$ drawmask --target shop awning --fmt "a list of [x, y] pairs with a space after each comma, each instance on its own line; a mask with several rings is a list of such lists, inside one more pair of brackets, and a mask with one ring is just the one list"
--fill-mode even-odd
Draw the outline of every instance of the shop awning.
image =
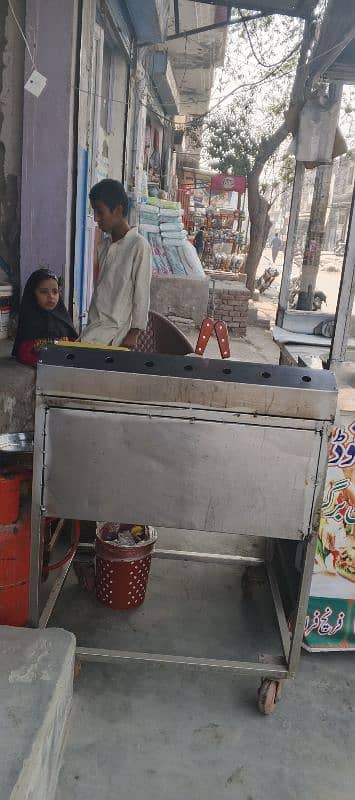
[[175, 116], [179, 114], [179, 93], [171, 65], [166, 50], [155, 50], [151, 58], [150, 73], [157, 93], [165, 111], [170, 116]]
[[130, 0], [127, 6], [138, 43], [145, 43], [150, 44], [161, 43], [165, 41], [167, 33], [170, 4], [164, 0], [134, 0]]

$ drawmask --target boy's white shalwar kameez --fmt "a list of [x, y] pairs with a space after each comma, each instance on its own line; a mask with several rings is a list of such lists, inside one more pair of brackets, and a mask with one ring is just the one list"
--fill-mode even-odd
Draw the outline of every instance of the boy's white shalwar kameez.
[[131, 328], [145, 330], [147, 325], [150, 297], [150, 286], [152, 270], [152, 261], [150, 244], [132, 227], [121, 240], [112, 243], [109, 237], [98, 247], [99, 273], [88, 314], [88, 323], [81, 338], [82, 342], [119, 346]]

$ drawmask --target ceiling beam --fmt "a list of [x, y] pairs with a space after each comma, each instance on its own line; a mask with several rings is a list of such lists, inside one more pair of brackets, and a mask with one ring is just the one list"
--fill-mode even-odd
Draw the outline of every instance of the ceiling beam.
[[239, 18], [235, 20], [228, 18], [224, 21], [203, 26], [188, 30], [184, 30], [174, 34], [168, 35], [166, 39], [168, 41], [176, 40], [180, 38], [185, 38], [190, 36], [209, 32], [213, 30], [220, 29], [234, 25], [239, 25], [252, 20], [256, 20], [264, 18], [265, 16], [269, 16], [269, 12], [252, 15], [243, 18]]
[[[265, 15], [269, 15], [276, 14], [302, 18], [308, 16], [307, 1], [305, 4], [304, 0], [299, 0], [299, 2], [293, 4], [295, 8], [289, 7], [283, 7], [275, 0], [275, 7], [266, 8], [262, 0], [244, 0], [244, 2], [236, 0], [198, 0], [198, 2], [215, 6], [219, 6], [232, 9], [234, 8], [238, 9], [239, 8], [260, 11]], [[190, 2], [196, 2], [196, 0], [187, 0]]]

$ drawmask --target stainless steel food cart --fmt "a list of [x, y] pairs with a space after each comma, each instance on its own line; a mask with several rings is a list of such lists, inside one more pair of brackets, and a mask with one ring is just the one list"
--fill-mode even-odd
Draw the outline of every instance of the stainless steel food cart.
[[[277, 699], [280, 681], [295, 674], [300, 655], [305, 614], [313, 565], [328, 446], [336, 405], [337, 394], [334, 376], [329, 372], [279, 366], [202, 359], [194, 357], [78, 349], [51, 346], [42, 353], [37, 376], [33, 490], [31, 568], [31, 625], [47, 625], [71, 564], [59, 574], [44, 609], [40, 607], [41, 535], [44, 517], [80, 520], [134, 520], [168, 528], [267, 537], [265, 564], [277, 616], [280, 636], [280, 656], [260, 655], [256, 640], [254, 661], [230, 660], [93, 648], [78, 643], [78, 656], [83, 660], [106, 662], [133, 660], [179, 664], [254, 673], [263, 679], [258, 704], [266, 712]], [[157, 558], [196, 560], [204, 563], [255, 564], [261, 560], [244, 556], [157, 549]], [[297, 551], [290, 567], [295, 597], [291, 626], [284, 606], [281, 584], [290, 542]]]

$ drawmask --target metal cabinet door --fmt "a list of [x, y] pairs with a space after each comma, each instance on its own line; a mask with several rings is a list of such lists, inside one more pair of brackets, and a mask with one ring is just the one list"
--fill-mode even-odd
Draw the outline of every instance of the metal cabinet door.
[[73, 409], [51, 408], [46, 414], [44, 483], [42, 500], [47, 516], [146, 523], [153, 525], [193, 530], [204, 530], [298, 539], [308, 534], [320, 447], [320, 435], [313, 430], [278, 427], [271, 417], [269, 425], [185, 419], [170, 417]]

